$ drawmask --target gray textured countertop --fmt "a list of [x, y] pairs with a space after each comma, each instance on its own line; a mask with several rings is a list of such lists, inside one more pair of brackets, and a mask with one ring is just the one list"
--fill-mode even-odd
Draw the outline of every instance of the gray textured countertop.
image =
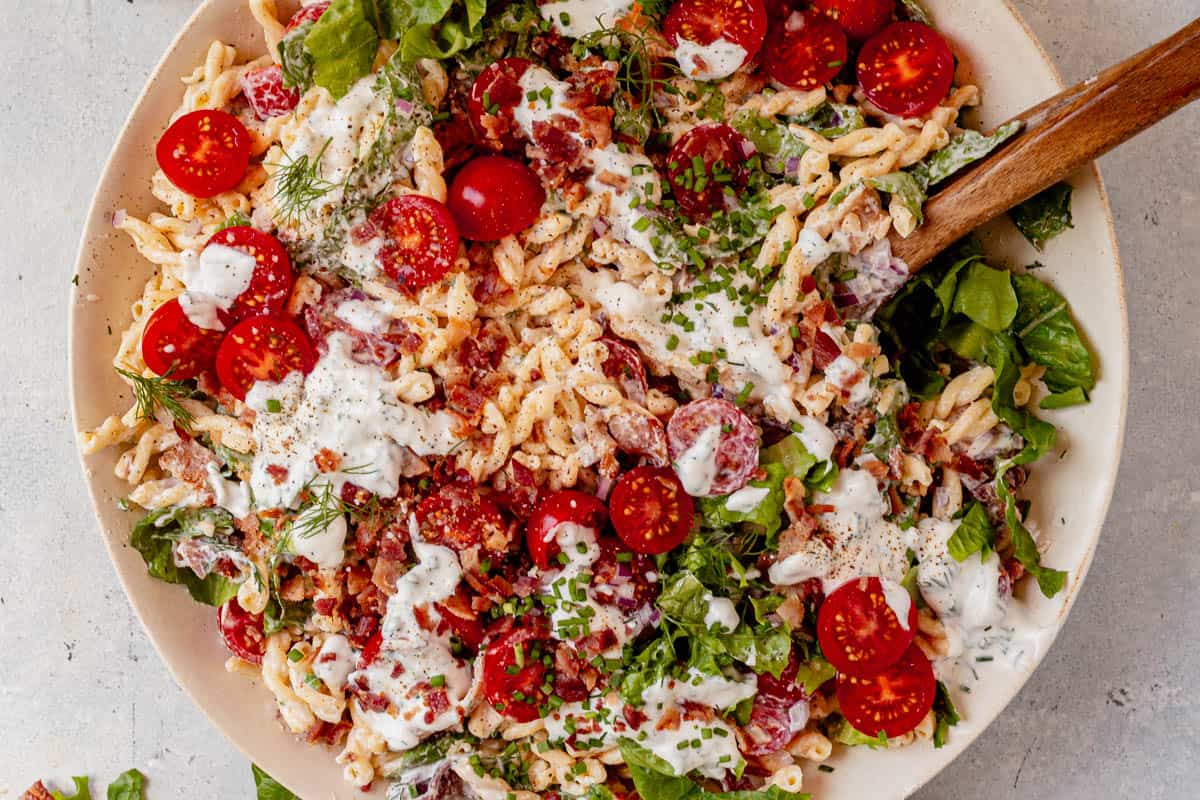
[[[250, 767], [176, 687], [134, 619], [101, 545], [78, 472], [67, 410], [64, 322], [77, 236], [89, 198], [108, 150], [145, 77], [196, 2], [192, 0], [7, 0], [0, 4], [0, 160], [9, 179], [0, 199], [0, 375], [0, 436], [6, 456], [0, 466], [0, 795], [14, 798], [38, 776], [66, 783], [71, 774], [91, 774], [102, 785], [134, 765], [151, 777], [153, 798], [252, 798]], [[1200, 598], [1200, 416], [1196, 400], [1200, 312], [1200, 107], [1192, 107], [1101, 161], [1114, 209], [1129, 294], [1132, 370], [1128, 430], [1118, 486], [1095, 562], [1072, 617], [1045, 662], [1011, 706], [970, 750], [918, 795], [921, 800], [983, 796], [993, 800], [1072, 797], [1170, 799], [1195, 798], [1200, 780], [1200, 618], [1191, 609]], [[1174, 31], [1200, 11], [1200, 0], [1022, 0], [1019, 4], [1068, 80], [1073, 82]]]

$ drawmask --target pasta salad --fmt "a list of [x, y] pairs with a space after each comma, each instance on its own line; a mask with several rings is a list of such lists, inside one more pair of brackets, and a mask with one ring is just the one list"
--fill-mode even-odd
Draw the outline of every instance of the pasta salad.
[[[1017, 668], [1036, 659], [1042, 640], [1014, 594], [1061, 591], [1066, 575], [1044, 563], [1021, 491], [1032, 463], [1054, 447], [1055, 429], [1031, 411], [1087, 402], [1095, 366], [1060, 294], [1026, 270], [999, 269], [970, 241], [914, 276], [888, 243], [919, 228], [927, 193], [1016, 134], [1019, 122], [983, 134], [960, 117], [980, 100], [977, 87], [957, 82], [952, 47], [914, 0], [440, 0], [332, 0], [285, 10], [273, 0], [247, 0], [267, 48], [261, 56], [216, 41], [184, 83], [182, 102], [158, 142], [151, 191], [163, 206], [143, 219], [118, 209], [112, 220], [154, 266], [113, 362], [134, 397], [129, 410], [80, 435], [87, 454], [117, 446], [127, 508], [141, 512], [129, 538], [151, 573], [215, 607], [231, 670], [262, 680], [286, 729], [332, 751], [353, 786], [387, 785], [388, 798], [780, 798], [801, 796], [806, 770], [832, 771], [838, 747], [942, 746], [959, 718], [953, 702], [992, 660]], [[1040, 245], [1070, 223], [1070, 187], [1058, 187], [1015, 217]]]

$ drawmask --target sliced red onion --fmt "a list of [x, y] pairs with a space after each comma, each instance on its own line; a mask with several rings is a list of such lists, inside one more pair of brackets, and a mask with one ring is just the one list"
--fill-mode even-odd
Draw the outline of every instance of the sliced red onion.
[[624, 578], [631, 578], [633, 575], [631, 562], [619, 562], [617, 566], [617, 576]]
[[398, 97], [395, 102], [395, 106], [397, 110], [404, 114], [410, 114], [415, 106], [409, 101]]
[[119, 227], [124, 224], [127, 218], [127, 214], [126, 210], [122, 208], [115, 211], [112, 216], [111, 223], [114, 227]]
[[751, 157], [756, 151], [755, 145], [748, 139], [743, 137], [740, 142], [740, 146], [743, 156], [747, 158]]
[[800, 163], [800, 157], [791, 157], [787, 159], [785, 169], [786, 174], [793, 175], [797, 174]]
[[609, 225], [606, 219], [598, 217], [593, 221], [593, 231], [596, 236], [603, 236], [609, 229]]
[[612, 478], [602, 475], [598, 479], [595, 493], [597, 498], [605, 502], [614, 485], [616, 483]]

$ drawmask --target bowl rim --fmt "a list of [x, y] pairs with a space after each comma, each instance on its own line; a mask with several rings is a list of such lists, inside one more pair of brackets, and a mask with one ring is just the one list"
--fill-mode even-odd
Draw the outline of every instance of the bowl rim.
[[[1094, 177], [1105, 222], [1116, 283], [1119, 318], [1119, 334], [1124, 365], [1117, 388], [1119, 407], [1116, 445], [1110, 465], [1101, 482], [1104, 488], [1101, 521], [1070, 577], [1050, 642], [1039, 652], [1032, 669], [1026, 670], [1000, 708], [983, 723], [961, 733], [961, 745], [954, 756], [910, 785], [909, 795], [946, 770], [1014, 701], [1043, 662], [1063, 628], [1092, 565], [1111, 507], [1123, 453], [1128, 413], [1130, 344], [1128, 310], [1124, 273], [1109, 194], [1098, 164], [1094, 161], [1082, 171]], [[76, 452], [97, 528], [127, 601], [159, 658], [174, 681], [210, 724], [251, 763], [256, 763], [249, 744], [219, 721], [176, 667], [175, 656], [168, 654], [144, 614], [145, 597], [135, 590], [130, 577], [119, 567], [120, 539], [110, 535], [103, 519], [98, 492], [94, 491], [87, 457], [78, 446]], [[113, 140], [113, 145], [99, 174], [83, 223], [73, 264], [76, 276], [81, 273], [98, 217], [106, 213], [102, 189], [113, 180], [120, 146], [132, 132], [134, 122], [152, 91], [162, 82], [167, 63], [213, 7], [228, 0], [202, 0], [170, 41], [142, 87]], [[67, 321], [67, 383], [72, 425], [77, 438], [82, 433], [76, 347], [83, 290], [77, 284], [68, 288]], [[998, 0], [1039, 53], [1059, 90], [1066, 88], [1062, 74], [1041, 41], [1012, 0]]]

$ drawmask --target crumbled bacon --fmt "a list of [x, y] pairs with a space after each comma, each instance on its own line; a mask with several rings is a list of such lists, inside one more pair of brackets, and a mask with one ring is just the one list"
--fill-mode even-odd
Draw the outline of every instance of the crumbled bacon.
[[54, 800], [53, 795], [49, 792], [41, 781], [38, 781], [28, 788], [21, 796], [20, 800]]
[[212, 452], [192, 440], [186, 440], [164, 451], [159, 457], [159, 465], [176, 478], [198, 488], [207, 488], [208, 465], [216, 466], [218, 462]]
[[338, 454], [327, 448], [322, 448], [314, 457], [314, 462], [320, 473], [328, 473], [337, 471], [340, 467], [342, 462], [342, 457]]
[[266, 466], [266, 471], [276, 485], [281, 485], [287, 479], [289, 472], [288, 468], [278, 465], [270, 464]]

